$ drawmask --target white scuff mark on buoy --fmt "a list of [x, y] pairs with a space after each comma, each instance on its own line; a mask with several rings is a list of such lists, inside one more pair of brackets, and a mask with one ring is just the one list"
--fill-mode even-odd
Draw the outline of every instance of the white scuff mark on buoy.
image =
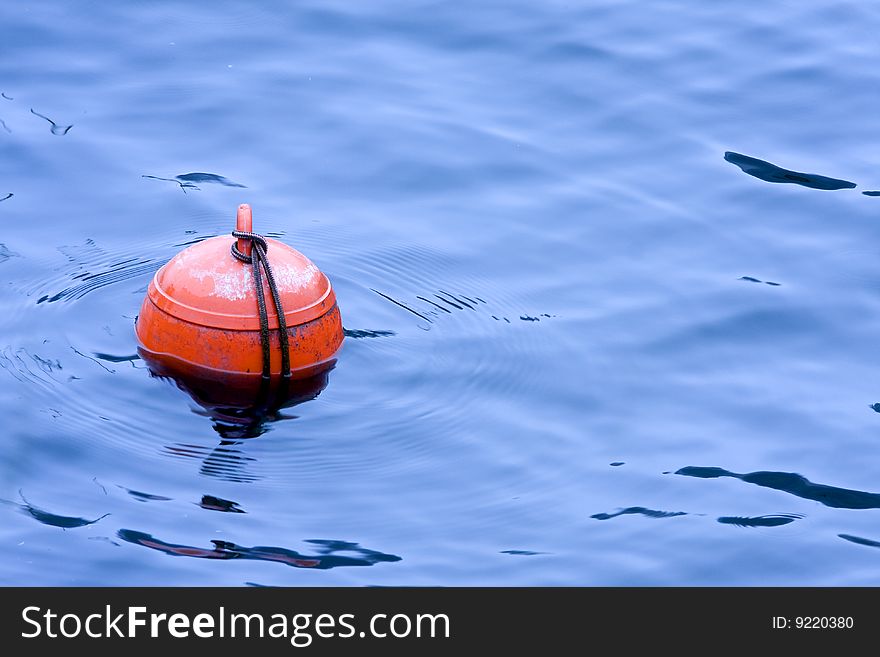
[[[210, 279], [214, 287], [208, 295], [234, 301], [246, 299], [253, 296], [253, 275], [249, 267], [242, 267], [232, 271], [225, 271], [216, 269], [200, 270], [193, 270], [190, 275], [201, 282]], [[296, 292], [308, 288], [321, 273], [314, 264], [310, 263], [306, 267], [287, 266], [273, 267], [273, 273], [280, 292]]]
[[312, 284], [315, 278], [320, 273], [317, 267], [313, 263], [309, 262], [306, 266], [301, 268], [292, 266], [286, 266], [279, 267], [277, 271], [273, 269], [276, 281], [280, 290], [287, 291], [298, 291]]
[[[181, 252], [174, 257], [182, 268], [190, 268], [190, 275], [204, 285], [204, 292], [207, 296], [224, 298], [233, 302], [254, 297], [254, 281], [251, 266], [243, 263], [239, 266], [229, 269], [227, 264], [219, 262], [208, 268], [194, 268], [191, 264], [199, 262], [199, 258], [188, 249]], [[298, 262], [273, 264], [270, 252], [269, 259], [278, 288], [281, 293], [295, 293], [313, 286], [322, 273], [311, 261], [298, 253]], [[222, 236], [211, 239], [227, 239]], [[262, 276], [266, 286], [266, 277]]]
[[[192, 263], [199, 263], [199, 258], [193, 255], [192, 250], [186, 249], [175, 256], [173, 260], [177, 260], [180, 267], [190, 269], [190, 275], [204, 285], [209, 281], [203, 293], [213, 297], [219, 297], [234, 301], [246, 299], [249, 295], [249, 291], [253, 286], [253, 278], [249, 267], [241, 266], [229, 270], [221, 263], [217, 263], [209, 269], [192, 267]], [[224, 239], [216, 236], [215, 240]]]
[[246, 299], [253, 285], [253, 276], [247, 268], [241, 267], [234, 271], [202, 270], [192, 272], [192, 276], [202, 282], [209, 277], [213, 283], [213, 289], [208, 296], [220, 297], [230, 300], [239, 300]]

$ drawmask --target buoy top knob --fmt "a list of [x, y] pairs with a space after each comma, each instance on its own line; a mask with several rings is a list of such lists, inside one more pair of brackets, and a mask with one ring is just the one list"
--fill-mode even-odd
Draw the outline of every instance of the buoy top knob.
[[[247, 232], [253, 232], [252, 211], [249, 204], [242, 204], [238, 206], [236, 222], [236, 231]], [[251, 253], [251, 241], [246, 239], [240, 238], [237, 242], [237, 247], [240, 252], [249, 257]]]

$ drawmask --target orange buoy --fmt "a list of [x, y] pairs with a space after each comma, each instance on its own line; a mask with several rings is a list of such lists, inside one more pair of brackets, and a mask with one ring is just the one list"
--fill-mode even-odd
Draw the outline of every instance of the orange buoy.
[[335, 355], [343, 342], [343, 330], [334, 292], [328, 278], [305, 256], [282, 242], [252, 233], [252, 212], [247, 203], [238, 207], [235, 237], [220, 236], [204, 240], [185, 249], [160, 268], [150, 283], [136, 323], [139, 352], [149, 364], [173, 375], [228, 378], [231, 374], [238, 380], [306, 379], [332, 367]]

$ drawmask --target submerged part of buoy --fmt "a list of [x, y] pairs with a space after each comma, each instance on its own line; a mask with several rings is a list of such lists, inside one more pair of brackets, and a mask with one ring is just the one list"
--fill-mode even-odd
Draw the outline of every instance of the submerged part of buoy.
[[330, 372], [334, 364], [335, 359], [311, 376], [300, 376], [283, 385], [263, 386], [258, 376], [215, 372], [206, 368], [188, 365], [185, 372], [178, 366], [146, 356], [146, 361], [151, 375], [168, 381], [190, 396], [203, 410], [196, 410], [197, 414], [211, 418], [214, 430], [225, 440], [257, 437], [264, 433], [270, 424], [276, 421], [293, 417], [283, 414], [283, 410], [308, 402], [318, 397], [328, 384]]
[[230, 374], [256, 380], [308, 378], [332, 366], [343, 339], [343, 330], [334, 292], [328, 278], [305, 256], [282, 242], [253, 234], [251, 208], [244, 204], [238, 207], [235, 237], [220, 236], [204, 240], [183, 250], [161, 268], [151, 281], [136, 322], [136, 331], [141, 355], [147, 361], [184, 376], [191, 370], [201, 377], [206, 371], [214, 375]]

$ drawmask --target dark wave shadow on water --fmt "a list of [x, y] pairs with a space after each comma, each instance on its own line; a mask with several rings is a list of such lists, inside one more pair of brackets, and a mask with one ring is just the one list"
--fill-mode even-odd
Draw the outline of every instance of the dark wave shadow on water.
[[[423, 294], [415, 295], [416, 302], [408, 301], [402, 301], [374, 288], [369, 289], [386, 300], [430, 324], [434, 324], [437, 319], [458, 311], [475, 312], [487, 305], [487, 301], [478, 296], [467, 296], [460, 293], [454, 294], [441, 290], [427, 296]], [[556, 316], [545, 313], [541, 313], [536, 315], [520, 314], [518, 319], [525, 322], [539, 322]], [[493, 320], [511, 323], [509, 317], [488, 314]]]
[[406, 304], [388, 295], [373, 288], [369, 288], [374, 292], [383, 298], [414, 315], [417, 317], [426, 321], [430, 324], [434, 323], [430, 318]]
[[765, 281], [754, 277], [748, 276], [741, 276], [738, 280], [755, 283], [761, 283], [772, 286], [777, 287], [781, 286], [781, 284], [777, 282], [771, 281]]
[[[5, 201], [13, 197], [15, 195], [12, 193], [7, 193], [6, 195], [1, 198], [0, 197], [0, 202]], [[5, 128], [5, 123], [4, 126]]]
[[0, 263], [4, 262], [10, 258], [15, 257], [20, 257], [19, 254], [8, 249], [6, 245], [0, 242]]
[[863, 191], [862, 194], [868, 196], [876, 197], [880, 197], [880, 191], [874, 190], [871, 190], [867, 191]]
[[396, 335], [395, 331], [387, 330], [377, 330], [355, 329], [344, 329], [344, 336], [348, 338], [358, 339], [369, 338], [387, 337]]
[[765, 161], [738, 153], [727, 151], [724, 155], [725, 160], [737, 166], [747, 174], [767, 182], [776, 183], [788, 183], [797, 184], [805, 187], [822, 190], [835, 190], [856, 188], [856, 184], [849, 181], [827, 177], [816, 174], [806, 173], [785, 169]]
[[144, 178], [162, 181], [172, 182], [178, 185], [185, 194], [187, 189], [199, 189], [194, 183], [188, 182], [183, 182], [178, 180], [174, 178], [168, 178], [150, 175], [142, 175], [142, 178]]
[[245, 185], [232, 181], [218, 174], [199, 172], [192, 172], [178, 175], [174, 178], [181, 181], [193, 183], [205, 183], [218, 184], [231, 187], [246, 188]]
[[[215, 233], [208, 233], [191, 238], [184, 241], [173, 244], [172, 246], [176, 248], [181, 248], [193, 245], [219, 235]], [[184, 231], [188, 234], [193, 234], [193, 231]], [[273, 235], [267, 235], [271, 237]]]
[[238, 559], [276, 562], [293, 567], [326, 570], [338, 567], [370, 566], [383, 562], [397, 562], [403, 560], [398, 556], [364, 548], [358, 544], [341, 540], [312, 539], [304, 541], [315, 546], [315, 554], [305, 554], [285, 548], [266, 546], [245, 547], [221, 540], [212, 540], [213, 549], [164, 542], [146, 533], [127, 529], [122, 529], [117, 532], [117, 536], [127, 542], [159, 551], [172, 556], [182, 556], [198, 558], [224, 560]]
[[117, 484], [118, 487], [135, 499], [141, 502], [158, 501], [171, 501], [172, 498], [164, 496], [148, 493], [127, 488]]
[[713, 478], [730, 477], [763, 487], [782, 491], [803, 498], [819, 502], [824, 505], [835, 508], [858, 509], [871, 509], [880, 508], [880, 494], [836, 487], [811, 482], [800, 474], [784, 472], [762, 471], [740, 474], [729, 471], [719, 467], [708, 467], [688, 466], [678, 470], [674, 474], [700, 478]]
[[246, 188], [245, 185], [232, 181], [223, 176], [216, 174], [200, 172], [193, 172], [191, 173], [181, 174], [171, 178], [149, 175], [142, 175], [143, 178], [172, 182], [178, 185], [185, 194], [187, 189], [201, 190], [196, 183], [201, 183], [216, 184], [229, 187]]
[[24, 513], [30, 516], [39, 522], [46, 525], [67, 529], [77, 528], [94, 524], [111, 514], [107, 513], [93, 520], [89, 520], [81, 517], [67, 516], [56, 514], [42, 509], [32, 504], [26, 499], [21, 491], [18, 492], [24, 504], [3, 500], [5, 503], [16, 507]]
[[92, 355], [96, 358], [103, 361], [114, 363], [129, 363], [136, 368], [135, 362], [142, 360], [138, 354], [119, 355], [109, 354], [101, 352], [92, 352]]
[[246, 513], [237, 502], [206, 494], [202, 496], [199, 506], [204, 509], [229, 513], [237, 513], [241, 514]]
[[629, 507], [613, 513], [598, 513], [590, 516], [591, 518], [599, 520], [606, 520], [625, 515], [640, 515], [651, 518], [666, 518], [687, 515], [689, 513], [678, 511], [673, 512], [649, 509], [644, 507]]
[[717, 522], [725, 524], [748, 528], [763, 527], [776, 527], [786, 525], [803, 518], [805, 516], [798, 514], [767, 514], [767, 515], [752, 517], [741, 517], [737, 516], [731, 517], [718, 517]]
[[880, 541], [865, 538], [847, 534], [838, 534], [838, 537], [848, 541], [856, 544], [865, 546], [870, 547], [880, 548]]
[[67, 134], [73, 126], [72, 124], [66, 126], [60, 125], [48, 117], [35, 111], [34, 109], [30, 109], [31, 113], [45, 120], [50, 123], [50, 130], [52, 134], [62, 136]]

